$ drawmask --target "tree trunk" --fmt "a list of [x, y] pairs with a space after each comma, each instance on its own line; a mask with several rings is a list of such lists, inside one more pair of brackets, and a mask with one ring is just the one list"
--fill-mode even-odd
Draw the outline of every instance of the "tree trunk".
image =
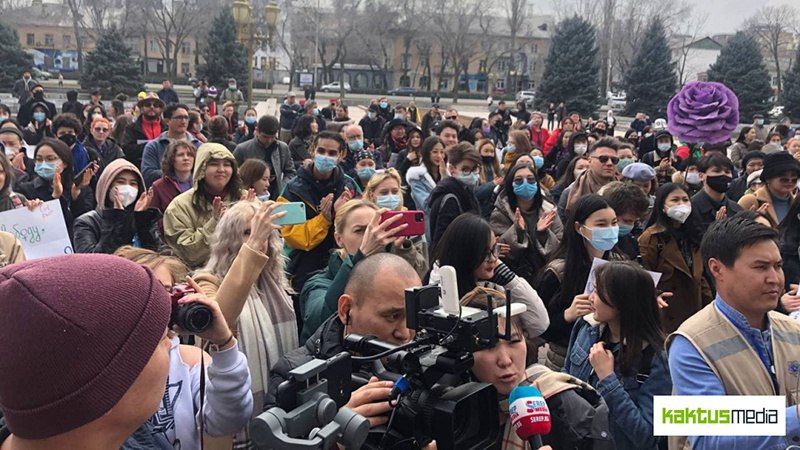
[[777, 78], [776, 77], [777, 85], [776, 99], [775, 103], [780, 103], [782, 95], [782, 76], [781, 69], [780, 60], [777, 49], [773, 54], [774, 59], [776, 68]]

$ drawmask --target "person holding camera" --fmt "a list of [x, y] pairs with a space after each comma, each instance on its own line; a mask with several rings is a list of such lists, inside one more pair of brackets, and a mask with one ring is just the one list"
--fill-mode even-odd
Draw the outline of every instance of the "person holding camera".
[[392, 217], [381, 223], [381, 217], [387, 210], [378, 208], [374, 205], [363, 200], [350, 200], [339, 210], [334, 225], [334, 237], [340, 249], [332, 254], [325, 270], [311, 277], [304, 285], [300, 293], [299, 303], [303, 320], [301, 341], [308, 339], [328, 317], [337, 312], [339, 298], [343, 293], [353, 268], [358, 263], [369, 256], [387, 250], [402, 257], [412, 265], [417, 256], [412, 255], [410, 250], [403, 247], [406, 238], [396, 236], [397, 232], [401, 231], [408, 226], [404, 224], [389, 230], [401, 217]]
[[[17, 263], [0, 269], [0, 384], [0, 447], [7, 450], [30, 449], [105, 449], [130, 448], [125, 441], [156, 412], [164, 395], [169, 369], [170, 342], [167, 335], [171, 304], [169, 295], [151, 271], [129, 261], [110, 255], [73, 254]], [[64, 280], [81, 280], [81, 283], [65, 283]]]
[[[365, 336], [374, 336], [381, 341], [399, 345], [409, 342], [414, 334], [406, 327], [405, 290], [423, 285], [415, 270], [403, 258], [389, 253], [381, 252], [370, 256], [355, 265], [343, 293], [339, 298], [336, 313], [327, 319], [306, 342], [303, 346], [283, 356], [271, 370], [265, 410], [276, 405], [277, 386], [289, 378], [290, 371], [314, 359], [328, 359], [345, 350], [343, 343], [345, 335], [353, 333]], [[369, 420], [372, 427], [387, 423], [391, 407], [387, 401], [392, 382], [377, 381], [369, 365], [353, 375], [370, 381], [352, 392], [350, 400], [346, 406]]]
[[155, 209], [149, 208], [152, 197], [152, 189], [148, 191], [145, 186], [143, 177], [137, 168], [125, 159], [117, 159], [110, 163], [99, 179], [96, 191], [97, 208], [82, 215], [75, 222], [74, 229], [75, 253], [113, 253], [118, 247], [137, 241], [141, 247], [156, 250], [163, 246], [158, 225], [161, 214]]
[[[137, 441], [142, 444], [149, 442], [149, 438], [159, 442], [166, 440], [173, 448], [200, 449], [200, 421], [204, 434], [214, 437], [232, 436], [249, 422], [253, 408], [253, 397], [250, 391], [251, 381], [246, 358], [237, 347], [237, 340], [228, 325], [217, 302], [203, 295], [199, 286], [193, 279], [187, 276], [188, 268], [176, 258], [158, 254], [150, 250], [126, 246], [117, 250], [116, 255], [149, 268], [153, 274], [173, 296], [173, 312], [177, 305], [187, 305], [192, 304], [205, 306], [211, 314], [211, 323], [208, 329], [195, 335], [208, 344], [209, 354], [197, 347], [180, 344], [178, 335], [193, 335], [176, 324], [170, 333], [169, 370], [165, 392], [158, 410], [149, 420], [152, 430], [151, 435]], [[184, 295], [182, 290], [175, 289], [180, 282], [187, 282], [188, 294]], [[204, 377], [205, 383], [204, 399], [201, 406], [201, 381]]]
[[[211, 251], [208, 264], [194, 276], [204, 294], [218, 302], [228, 326], [235, 331], [240, 349], [247, 357], [249, 368], [253, 381], [251, 389], [256, 406], [248, 412], [259, 414], [264, 410], [264, 396], [267, 391], [269, 370], [275, 366], [283, 355], [299, 347], [297, 324], [292, 300], [287, 293], [290, 289], [284, 270], [283, 240], [274, 221], [283, 216], [285, 212], [274, 214], [274, 210], [280, 205], [276, 202], [240, 201], [228, 209], [218, 224], [211, 240]], [[249, 439], [248, 430], [241, 427], [237, 431], [242, 431], [234, 438], [237, 444], [248, 445]]]

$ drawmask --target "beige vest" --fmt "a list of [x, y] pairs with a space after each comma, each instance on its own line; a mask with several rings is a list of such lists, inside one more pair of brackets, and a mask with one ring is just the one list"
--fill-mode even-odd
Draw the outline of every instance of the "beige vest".
[[[780, 392], [775, 392], [771, 377], [749, 340], [711, 303], [683, 323], [678, 330], [666, 339], [667, 352], [675, 335], [680, 335], [689, 340], [723, 384], [727, 395], [785, 395], [787, 407], [797, 404], [800, 387], [800, 362], [800, 323], [782, 314], [772, 311], [768, 313], [771, 330], [771, 342], [774, 358], [774, 367]], [[689, 440], [685, 437], [669, 437], [669, 449], [690, 449]]]

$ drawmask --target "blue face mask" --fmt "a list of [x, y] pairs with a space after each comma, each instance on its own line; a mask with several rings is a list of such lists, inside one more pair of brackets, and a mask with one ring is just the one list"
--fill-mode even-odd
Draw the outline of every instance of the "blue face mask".
[[379, 105], [381, 108], [382, 109], [386, 109], [388, 107], [388, 103], [386, 102], [380, 102]]
[[370, 111], [368, 114], [369, 119], [373, 119], [374, 120], [377, 116], [378, 115], [374, 112]]
[[316, 154], [314, 160], [314, 168], [320, 172], [324, 174], [328, 174], [332, 172], [336, 168], [337, 164], [337, 159], [335, 158], [319, 154]]
[[589, 241], [592, 246], [597, 250], [605, 252], [610, 250], [617, 244], [619, 236], [619, 226], [614, 226], [610, 227], [599, 227], [593, 228], [583, 227], [591, 231], [592, 237]]
[[511, 153], [515, 152], [516, 148], [517, 147], [513, 144], [508, 144], [505, 149], [505, 152], [510, 153]]
[[620, 159], [617, 165], [617, 170], [621, 172], [625, 169], [624, 168], [635, 162], [632, 158], [623, 158], [625, 159]]
[[538, 182], [531, 183], [526, 180], [522, 180], [520, 184], [514, 183], [513, 190], [515, 195], [519, 198], [526, 200], [530, 200], [534, 198], [538, 191]]
[[465, 172], [459, 172], [456, 178], [463, 183], [471, 187], [473, 187], [477, 185], [479, 181], [479, 176], [477, 172], [463, 173]]
[[402, 120], [404, 119], [404, 115], [402, 114], [394, 114], [394, 119]]
[[314, 108], [313, 110], [313, 114], [314, 116], [318, 116], [320, 115], [320, 111], [319, 108]]
[[44, 122], [46, 119], [46, 114], [43, 112], [34, 112], [32, 115], [33, 120], [37, 122]]
[[53, 162], [54, 163], [44, 162], [37, 162], [35, 165], [35, 173], [42, 178], [48, 180], [52, 180], [56, 172], [56, 168], [57, 164]]
[[6, 116], [0, 116], [0, 124], [1, 124], [7, 120], [9, 118]]
[[356, 152], [363, 149], [364, 148], [364, 144], [363, 140], [359, 139], [360, 140], [350, 141], [348, 144], [349, 149], [353, 152]]
[[364, 182], [366, 182], [376, 173], [376, 169], [372, 168], [373, 167], [368, 167], [366, 168], [358, 169], [357, 174], [359, 178], [360, 179]]
[[400, 195], [394, 195], [390, 194], [386, 195], [378, 196], [376, 200], [376, 205], [380, 208], [386, 208], [390, 210], [396, 210], [400, 205]]
[[619, 238], [621, 238], [631, 233], [634, 227], [632, 225], [628, 225], [620, 223], [619, 226]]
[[533, 156], [534, 165], [536, 169], [540, 169], [543, 167], [544, 163], [544, 158], [540, 156]]
[[257, 118], [254, 116], [246, 116], [245, 119], [245, 123], [252, 125], [256, 123], [257, 122]]

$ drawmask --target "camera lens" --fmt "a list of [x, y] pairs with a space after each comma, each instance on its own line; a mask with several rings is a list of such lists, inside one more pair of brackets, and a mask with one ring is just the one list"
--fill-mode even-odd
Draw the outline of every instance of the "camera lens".
[[424, 213], [420, 212], [415, 214], [415, 218], [416, 222], [423, 222], [424, 218]]
[[173, 319], [176, 324], [185, 330], [194, 333], [200, 333], [208, 329], [212, 323], [212, 312], [207, 306], [199, 304], [183, 304], [176, 308]]

